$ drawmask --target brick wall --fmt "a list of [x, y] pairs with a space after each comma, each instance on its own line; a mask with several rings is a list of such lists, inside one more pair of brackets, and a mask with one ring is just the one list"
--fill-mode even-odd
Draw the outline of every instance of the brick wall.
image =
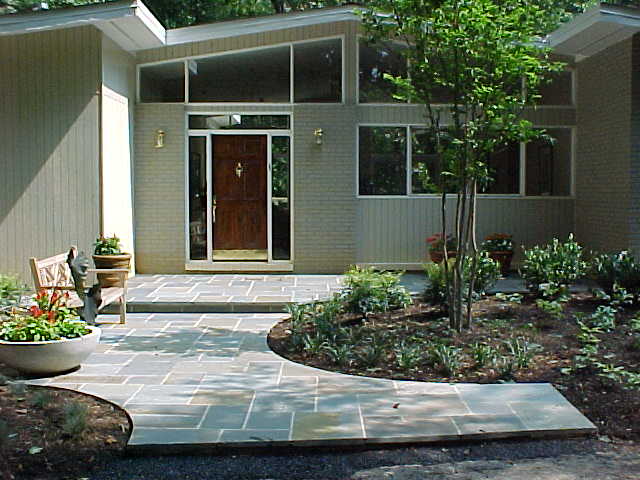
[[[185, 257], [185, 168], [184, 105], [137, 104], [136, 108], [135, 139], [135, 189], [134, 206], [136, 237], [136, 268], [139, 273], [179, 273], [184, 271]], [[158, 128], [166, 133], [164, 148], [154, 149], [155, 133]]]
[[629, 212], [630, 248], [636, 255], [640, 255], [640, 35], [635, 35], [632, 40], [632, 58], [631, 73], [632, 77], [631, 106], [631, 134], [630, 157], [630, 203]]
[[576, 235], [587, 247], [604, 251], [629, 248], [630, 182], [629, 172], [631, 149], [630, 135], [631, 131], [632, 40], [630, 39], [611, 47], [590, 58], [578, 63], [577, 75], [578, 91], [577, 123], [578, 127], [575, 187], [576, 191]]
[[[339, 272], [356, 261], [356, 160], [356, 107], [345, 105], [326, 106], [318, 105], [296, 105], [294, 109], [294, 249], [294, 264], [296, 273], [311, 272]], [[322, 128], [324, 132], [323, 145], [316, 145], [313, 133], [316, 128]]]

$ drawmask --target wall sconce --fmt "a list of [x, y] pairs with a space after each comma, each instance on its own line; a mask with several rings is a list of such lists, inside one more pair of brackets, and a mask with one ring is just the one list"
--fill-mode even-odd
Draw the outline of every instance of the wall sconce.
[[155, 148], [164, 148], [165, 144], [165, 133], [163, 130], [157, 129], [159, 130], [156, 130], [155, 144]]
[[317, 145], [322, 145], [323, 143], [323, 136], [324, 134], [322, 129], [321, 128], [317, 128], [314, 132], [315, 140]]

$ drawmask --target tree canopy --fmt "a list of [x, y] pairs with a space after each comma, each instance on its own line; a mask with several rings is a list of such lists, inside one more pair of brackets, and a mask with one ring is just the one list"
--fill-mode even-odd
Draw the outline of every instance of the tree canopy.
[[[188, 0], [142, 0], [149, 7], [166, 28], [175, 28], [228, 19], [257, 16], [341, 5], [346, 2], [342, 0]], [[29, 11], [40, 8], [38, 3], [33, 0], [0, 0], [0, 13], [16, 13]], [[94, 0], [47, 0], [47, 4], [50, 9], [101, 3]]]
[[[243, 0], [142, 0], [149, 7], [166, 28], [175, 28], [228, 19], [259, 16], [292, 11], [298, 11], [342, 5], [348, 3], [358, 3], [366, 7], [369, 0]], [[46, 0], [40, 3], [33, 0], [0, 0], [0, 14], [25, 12], [41, 8], [41, 3], [46, 3], [50, 9], [101, 3], [116, 0]], [[544, 10], [562, 15], [566, 19], [584, 10], [586, 6], [594, 4], [596, 0], [535, 0], [537, 4]], [[616, 3], [624, 5], [634, 3], [638, 0], [615, 0]]]

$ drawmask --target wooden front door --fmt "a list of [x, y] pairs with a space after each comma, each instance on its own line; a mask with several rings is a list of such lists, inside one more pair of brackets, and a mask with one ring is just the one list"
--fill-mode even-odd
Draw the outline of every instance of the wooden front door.
[[267, 135], [213, 135], [213, 157], [214, 217], [213, 260], [267, 260]]

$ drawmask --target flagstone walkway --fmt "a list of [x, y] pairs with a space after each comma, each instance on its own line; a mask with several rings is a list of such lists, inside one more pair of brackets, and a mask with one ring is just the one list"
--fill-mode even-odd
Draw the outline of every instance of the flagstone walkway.
[[137, 312], [282, 312], [285, 304], [294, 302], [303, 303], [325, 299], [341, 288], [342, 275], [290, 275], [268, 274], [261, 275], [235, 274], [152, 275], [139, 274], [128, 281], [128, 310]]
[[[99, 350], [90, 356], [80, 369], [70, 374], [30, 382], [71, 389], [98, 396], [124, 407], [134, 423], [128, 448], [162, 453], [205, 446], [293, 446], [421, 442], [537, 435], [573, 435], [595, 431], [594, 426], [571, 405], [550, 384], [505, 384], [499, 385], [451, 384], [398, 381], [349, 376], [306, 367], [286, 360], [270, 351], [266, 339], [270, 327], [283, 318], [283, 314], [129, 314], [126, 325], [104, 325]], [[99, 319], [105, 322], [118, 321], [115, 316], [103, 315]]]

